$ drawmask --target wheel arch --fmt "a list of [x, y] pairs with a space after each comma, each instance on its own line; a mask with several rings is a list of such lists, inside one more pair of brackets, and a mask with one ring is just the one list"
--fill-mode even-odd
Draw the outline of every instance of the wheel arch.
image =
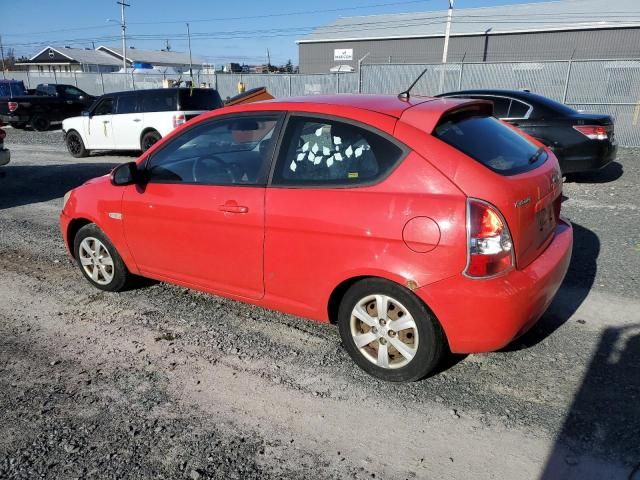
[[67, 228], [66, 243], [67, 243], [68, 251], [71, 252], [72, 257], [75, 258], [74, 243], [75, 237], [80, 229], [85, 226], [89, 224], [96, 223], [89, 219], [81, 217], [82, 218], [75, 218], [71, 220]]
[[139, 144], [142, 150], [142, 141], [145, 135], [151, 132], [156, 132], [162, 139], [162, 134], [155, 128], [150, 126], [146, 126], [142, 131], [139, 137]]

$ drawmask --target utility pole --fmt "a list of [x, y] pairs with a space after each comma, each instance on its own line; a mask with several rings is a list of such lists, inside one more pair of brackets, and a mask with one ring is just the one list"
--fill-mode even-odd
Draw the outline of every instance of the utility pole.
[[449, 7], [448, 11], [446, 28], [445, 35], [443, 52], [442, 63], [446, 63], [447, 61], [448, 50], [450, 33], [451, 24], [453, 9], [454, 0], [449, 0]]
[[192, 56], [191, 43], [189, 23], [186, 23], [187, 30], [188, 36], [189, 59], [190, 61], [190, 70], [191, 83], [193, 87], [193, 75]]
[[5, 67], [4, 54], [2, 40], [1, 35], [0, 38], [0, 55], [2, 63], [2, 69], [3, 79], [6, 79], [5, 72]]
[[125, 11], [125, 7], [131, 6], [123, 1], [116, 1], [117, 4], [121, 5], [121, 18], [122, 40], [122, 44], [123, 64], [124, 72], [126, 73], [127, 64], [126, 61], [126, 30]]

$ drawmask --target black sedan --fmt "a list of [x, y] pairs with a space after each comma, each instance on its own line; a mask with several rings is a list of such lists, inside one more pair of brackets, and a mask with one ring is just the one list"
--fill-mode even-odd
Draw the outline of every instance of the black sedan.
[[440, 97], [459, 97], [489, 100], [493, 102], [495, 116], [517, 127], [552, 149], [558, 158], [563, 173], [565, 174], [597, 170], [605, 166], [615, 159], [617, 147], [614, 135], [614, 121], [610, 115], [579, 112], [563, 104], [528, 91], [504, 90], [468, 90], [441, 94]]

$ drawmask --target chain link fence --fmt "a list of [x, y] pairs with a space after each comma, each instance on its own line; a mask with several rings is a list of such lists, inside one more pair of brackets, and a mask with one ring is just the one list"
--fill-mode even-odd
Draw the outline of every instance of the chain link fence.
[[[581, 60], [577, 61], [474, 63], [424, 64], [364, 64], [358, 73], [305, 74], [210, 74], [198, 72], [194, 76], [195, 84], [216, 88], [223, 99], [237, 95], [240, 81], [249, 89], [263, 86], [276, 97], [345, 93], [397, 94], [405, 90], [425, 70], [424, 75], [414, 88], [414, 94], [433, 95], [450, 91], [480, 88], [526, 89], [564, 103], [575, 109], [610, 114], [616, 119], [616, 136], [621, 146], [640, 146], [640, 60]], [[34, 88], [41, 83], [65, 83], [75, 85], [90, 94], [97, 95], [118, 91], [134, 89], [161, 88], [165, 79], [188, 80], [189, 76], [135, 73], [94, 73], [72, 72], [62, 73], [8, 72], [6, 77], [24, 81], [28, 88]]]

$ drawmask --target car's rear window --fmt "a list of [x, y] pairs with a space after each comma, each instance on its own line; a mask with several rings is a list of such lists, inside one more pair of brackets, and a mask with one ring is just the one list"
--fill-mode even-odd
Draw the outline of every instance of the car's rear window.
[[434, 135], [441, 140], [459, 150], [494, 171], [503, 175], [511, 175], [526, 172], [536, 168], [546, 160], [547, 154], [541, 149], [500, 121], [493, 117], [481, 115], [468, 116], [468, 114], [458, 115], [454, 114], [444, 119], [435, 129]]
[[217, 90], [211, 89], [194, 89], [190, 90], [186, 89], [179, 91], [179, 109], [184, 111], [197, 110], [211, 110], [222, 107], [223, 103]]

